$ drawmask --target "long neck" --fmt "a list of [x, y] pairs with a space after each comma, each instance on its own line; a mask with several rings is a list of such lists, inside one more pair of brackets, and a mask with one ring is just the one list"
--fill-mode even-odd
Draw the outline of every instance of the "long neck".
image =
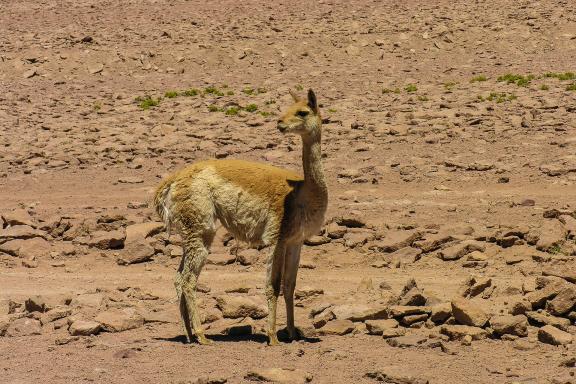
[[318, 129], [315, 134], [311, 135], [303, 136], [303, 157], [304, 185], [304, 189], [315, 194], [319, 197], [327, 196], [327, 187], [325, 182], [321, 158], [321, 138], [320, 129]]

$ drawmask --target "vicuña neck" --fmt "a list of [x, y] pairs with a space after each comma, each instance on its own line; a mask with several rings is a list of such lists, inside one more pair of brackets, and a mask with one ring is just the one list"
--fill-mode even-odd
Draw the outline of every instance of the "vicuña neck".
[[305, 189], [318, 195], [319, 197], [327, 193], [327, 187], [324, 178], [323, 169], [321, 159], [321, 135], [319, 130], [314, 136], [303, 136], [303, 159], [304, 185]]

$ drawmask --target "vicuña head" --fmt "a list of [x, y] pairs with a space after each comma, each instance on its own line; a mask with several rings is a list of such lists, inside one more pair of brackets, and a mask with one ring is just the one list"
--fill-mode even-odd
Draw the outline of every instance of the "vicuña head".
[[278, 121], [277, 126], [280, 132], [285, 133], [295, 133], [303, 136], [315, 136], [320, 134], [321, 120], [315, 93], [310, 88], [306, 99], [301, 98], [291, 90], [290, 93], [293, 98], [295, 103], [288, 109]]
[[182, 234], [184, 253], [175, 281], [184, 328], [189, 341], [194, 335], [202, 345], [211, 342], [204, 335], [196, 303], [196, 286], [199, 275], [209, 253], [209, 249], [215, 234], [215, 223], [218, 219], [236, 239], [257, 245], [270, 246], [272, 250], [267, 261], [268, 336], [270, 344], [277, 344], [276, 325], [276, 306], [282, 282], [287, 314], [287, 328], [290, 338], [296, 338], [293, 296], [302, 245], [305, 239], [318, 233], [322, 226], [327, 205], [328, 195], [321, 164], [321, 120], [315, 94], [310, 89], [305, 100], [293, 94], [295, 102], [277, 123], [280, 132], [301, 134], [303, 141], [302, 161], [304, 177], [292, 171], [265, 164], [240, 160], [208, 160], [195, 163], [173, 174], [163, 181], [156, 191], [154, 202], [157, 211], [169, 228], [173, 223]]

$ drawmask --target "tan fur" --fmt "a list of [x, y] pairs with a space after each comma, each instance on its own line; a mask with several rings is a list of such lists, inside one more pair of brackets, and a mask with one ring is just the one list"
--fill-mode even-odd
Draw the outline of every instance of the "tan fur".
[[193, 331], [200, 343], [209, 343], [203, 334], [196, 305], [195, 290], [198, 276], [205, 262], [215, 231], [215, 223], [218, 219], [235, 237], [254, 245], [272, 246], [273, 250], [268, 261], [267, 287], [266, 291], [269, 309], [269, 327], [268, 334], [271, 344], [277, 344], [275, 327], [276, 315], [276, 303], [280, 290], [280, 283], [284, 277], [284, 294], [287, 310], [288, 330], [291, 337], [295, 337], [293, 310], [293, 295], [302, 243], [308, 237], [318, 232], [322, 226], [327, 204], [327, 190], [323, 177], [320, 148], [321, 122], [314, 93], [309, 91], [308, 101], [297, 99], [277, 124], [280, 131], [300, 134], [303, 139], [303, 158], [304, 178], [291, 171], [264, 164], [237, 160], [209, 160], [196, 163], [172, 175], [162, 182], [157, 190], [154, 201], [157, 210], [169, 229], [172, 224], [178, 227], [183, 236], [184, 254], [175, 282], [182, 316], [188, 339], [192, 337]]

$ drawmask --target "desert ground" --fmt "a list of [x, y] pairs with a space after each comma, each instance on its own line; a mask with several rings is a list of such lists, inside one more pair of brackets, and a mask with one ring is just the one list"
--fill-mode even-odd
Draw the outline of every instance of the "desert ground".
[[[568, 0], [298, 1], [92, 0], [0, 0], [0, 383], [247, 383], [258, 381], [293, 383], [576, 383], [576, 7]], [[265, 265], [269, 249], [251, 249], [220, 228], [198, 286], [204, 326], [213, 346], [185, 342], [173, 281], [183, 251], [178, 233], [167, 234], [152, 206], [153, 191], [163, 177], [195, 161], [209, 158], [254, 160], [302, 172], [301, 138], [278, 133], [275, 122], [291, 102], [289, 89], [304, 95], [309, 87], [316, 91], [322, 114], [323, 163], [329, 190], [329, 205], [323, 230], [304, 245], [296, 290], [296, 319], [303, 338], [274, 347], [266, 344]], [[279, 329], [286, 323], [282, 297], [279, 302]]]

